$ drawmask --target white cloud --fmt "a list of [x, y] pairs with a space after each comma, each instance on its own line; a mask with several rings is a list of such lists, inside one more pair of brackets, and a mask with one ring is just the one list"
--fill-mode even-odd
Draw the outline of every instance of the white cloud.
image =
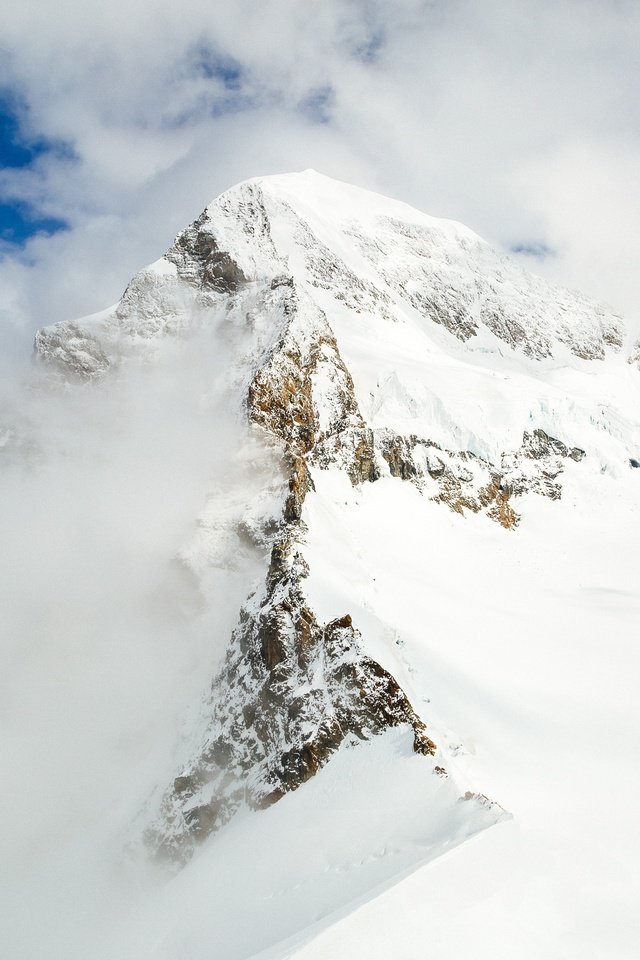
[[640, 230], [634, 181], [640, 160], [638, 77], [634, 66], [640, 29], [638, 4], [573, 0], [564, 4], [518, 0], [384, 3], [329, 0], [317, 6], [285, 0], [243, 0], [232, 5], [202, 0], [94, 3], [70, 0], [53, 8], [33, 1], [5, 6], [0, 18], [5, 53], [4, 84], [25, 98], [24, 131], [68, 143], [76, 158], [44, 153], [32, 170], [4, 171], [1, 188], [70, 223], [68, 233], [33, 240], [20, 256], [5, 258], [0, 267], [0, 297], [4, 319], [3, 345], [13, 358], [26, 355], [33, 329], [45, 322], [97, 310], [116, 299], [135, 270], [164, 251], [174, 234], [220, 190], [248, 176], [311, 167], [386, 192], [438, 215], [459, 219], [503, 245], [544, 244], [558, 253], [535, 267], [570, 285], [577, 285], [636, 315], [640, 281], [633, 261]]

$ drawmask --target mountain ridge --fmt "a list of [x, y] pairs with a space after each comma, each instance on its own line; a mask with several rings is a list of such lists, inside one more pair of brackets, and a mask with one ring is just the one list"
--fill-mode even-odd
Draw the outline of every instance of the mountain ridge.
[[[410, 482], [426, 497], [461, 515], [482, 514], [511, 531], [520, 523], [519, 503], [532, 494], [559, 500], [566, 466], [590, 457], [589, 434], [579, 416], [568, 416], [552, 374], [565, 375], [571, 356], [572, 378], [589, 380], [585, 365], [620, 358], [624, 333], [621, 318], [600, 306], [529, 276], [461, 225], [428, 217], [401, 204], [306, 171], [302, 174], [247, 180], [218, 197], [176, 240], [165, 256], [135, 276], [117, 306], [86, 320], [44, 328], [35, 339], [36, 358], [61, 379], [103, 380], [122, 364], [152, 361], [158, 342], [187, 338], [208, 324], [230, 345], [230, 366], [220, 388], [280, 462], [270, 482], [281, 504], [264, 519], [241, 520], [236, 532], [268, 557], [263, 583], [251, 591], [204, 710], [198, 742], [162, 796], [158, 812], [143, 830], [150, 846], [180, 862], [245, 804], [260, 809], [302, 785], [344, 747], [400, 724], [413, 730], [414, 749], [429, 758], [437, 775], [447, 777], [448, 756], [439, 751], [393, 673], [369, 654], [349, 610], [339, 610], [323, 627], [305, 596], [306, 497], [313, 491], [316, 471], [343, 471], [355, 488], [386, 478]], [[519, 438], [497, 456], [489, 444], [477, 444], [480, 434], [426, 396], [415, 372], [406, 378], [407, 360], [421, 380], [432, 361], [449, 384], [471, 369], [481, 384], [496, 379], [495, 363], [514, 372], [492, 384], [497, 400], [507, 396], [514, 376], [527, 417], [514, 416], [508, 433]], [[532, 404], [528, 395], [547, 376], [548, 399]], [[547, 427], [576, 428], [581, 446]], [[193, 573], [198, 565], [184, 553], [180, 561]], [[452, 784], [451, 803], [465, 791]], [[504, 814], [487, 800], [494, 820]]]
[[[17, 661], [15, 774], [9, 785], [43, 878], [49, 929], [59, 929], [60, 876], [69, 892], [65, 924], [80, 944], [72, 957], [258, 957], [347, 955], [341, 936], [378, 957], [406, 949], [458, 958], [468, 947], [464, 925], [479, 950], [496, 956], [507, 942], [519, 956], [589, 954], [593, 892], [614, 912], [626, 903], [635, 917], [632, 756], [636, 737], [637, 516], [640, 451], [640, 380], [627, 352], [625, 322], [606, 307], [531, 277], [466, 229], [312, 173], [247, 181], [213, 201], [161, 258], [134, 276], [119, 303], [94, 316], [42, 329], [25, 406], [0, 445], [9, 485], [4, 525], [16, 514], [7, 563], [32, 570], [16, 636], [41, 615], [44, 641], [25, 648]], [[22, 662], [30, 655], [39, 667], [24, 697]], [[108, 930], [98, 946], [91, 921], [77, 931], [82, 910]], [[29, 909], [28, 876], [16, 895], [16, 916]]]

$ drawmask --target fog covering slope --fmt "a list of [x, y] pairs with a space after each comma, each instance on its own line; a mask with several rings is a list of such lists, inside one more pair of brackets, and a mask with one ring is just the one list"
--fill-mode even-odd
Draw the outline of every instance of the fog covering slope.
[[[206, 209], [214, 235], [239, 265], [248, 287], [201, 304], [165, 258], [138, 274], [118, 305], [64, 333], [74, 362], [93, 349], [101, 376], [73, 377], [65, 363], [36, 369], [25, 384], [5, 390], [0, 411], [2, 668], [0, 679], [4, 941], [8, 956], [121, 958], [376, 957], [544, 956], [632, 958], [636, 946], [639, 844], [633, 825], [640, 778], [636, 756], [640, 717], [634, 685], [638, 670], [640, 468], [640, 378], [622, 320], [606, 308], [521, 274], [467, 230], [308, 172], [241, 184]], [[431, 498], [436, 489], [394, 477], [381, 459], [379, 480], [352, 485], [338, 463], [317, 467], [303, 509], [309, 599], [324, 620], [351, 613], [372, 655], [399, 680], [447, 759], [448, 781], [431, 774], [400, 727], [337, 755], [311, 780], [266, 811], [242, 811], [176, 875], [150, 862], [138, 845], [151, 796], [173, 780], [244, 601], [264, 576], [269, 547], [242, 534], [257, 520], [276, 516], [286, 481], [278, 447], [246, 419], [245, 397], [251, 375], [262, 362], [272, 319], [259, 311], [261, 285], [280, 272], [290, 274], [330, 324], [370, 429], [424, 437], [446, 450], [466, 450], [495, 462], [535, 428], [585, 451], [584, 460], [563, 465], [560, 500], [525, 492], [516, 499], [520, 525], [508, 531], [482, 513], [454, 512]], [[498, 802], [508, 816], [456, 799], [468, 790]], [[254, 211], [259, 191], [268, 229]], [[77, 348], [77, 329], [91, 338]]]

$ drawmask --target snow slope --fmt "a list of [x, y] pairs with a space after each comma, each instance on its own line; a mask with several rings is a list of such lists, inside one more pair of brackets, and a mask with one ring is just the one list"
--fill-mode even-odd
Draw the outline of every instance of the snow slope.
[[[395, 496], [393, 512], [385, 508], [382, 482], [367, 489], [358, 508], [342, 518], [361, 555], [359, 569], [341, 564], [331, 575], [332, 583], [359, 583], [362, 606], [381, 631], [396, 632], [418, 696], [429, 696], [429, 715], [448, 724], [448, 745], [457, 745], [456, 758], [514, 817], [418, 871], [344, 918], [335, 918], [307, 944], [272, 954], [311, 960], [330, 957], [458, 958], [467, 952], [482, 958], [516, 956], [525, 960], [543, 957], [631, 958], [637, 955], [640, 839], [635, 825], [639, 778], [636, 746], [640, 725], [635, 686], [639, 666], [640, 566], [636, 542], [640, 521], [637, 478], [593, 475], [584, 480], [577, 466], [560, 503], [531, 502], [526, 523], [512, 536], [479, 520], [444, 516], [409, 490], [402, 505]], [[405, 575], [404, 556], [421, 557], [410, 580]], [[309, 552], [324, 549], [317, 536]], [[317, 582], [318, 595], [326, 595], [327, 584]], [[336, 511], [348, 511], [336, 496]]]
[[[7, 946], [11, 955], [122, 958], [377, 957], [634, 957], [639, 844], [633, 827], [639, 768], [634, 756], [640, 717], [632, 686], [639, 665], [635, 630], [640, 604], [637, 540], [640, 443], [640, 379], [622, 319], [607, 308], [529, 275], [464, 227], [308, 171], [245, 182], [215, 200], [162, 258], [135, 276], [117, 305], [91, 318], [44, 328], [37, 336], [34, 381], [4, 414], [2, 518], [7, 534], [2, 586], [7, 628], [3, 677], [6, 758]], [[152, 860], [153, 850], [181, 863], [178, 873]]]

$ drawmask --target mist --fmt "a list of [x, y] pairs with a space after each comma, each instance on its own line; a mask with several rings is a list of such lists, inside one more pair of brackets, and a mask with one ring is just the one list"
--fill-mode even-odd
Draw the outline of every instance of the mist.
[[173, 779], [182, 723], [209, 685], [244, 600], [264, 558], [259, 548], [237, 537], [237, 521], [247, 506], [226, 496], [222, 512], [215, 492], [233, 485], [237, 476], [260, 468], [261, 443], [250, 435], [242, 407], [230, 404], [225, 377], [229, 359], [214, 329], [164, 344], [154, 354], [123, 365], [103, 383], [68, 385], [35, 369], [5, 389], [0, 416], [0, 493], [2, 646], [0, 751], [5, 772], [0, 833], [8, 956], [97, 957], [96, 946], [133, 921], [160, 877], [129, 845], [139, 837], [135, 824], [155, 788], [162, 789]]

